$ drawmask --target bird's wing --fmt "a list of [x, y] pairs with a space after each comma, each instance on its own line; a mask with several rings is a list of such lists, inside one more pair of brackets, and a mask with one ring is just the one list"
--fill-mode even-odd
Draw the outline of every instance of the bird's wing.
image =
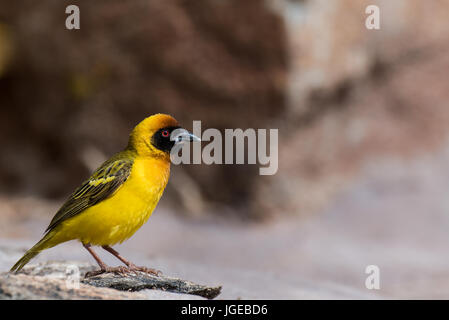
[[133, 162], [133, 157], [125, 157], [119, 154], [107, 161], [93, 173], [91, 177], [87, 180], [72, 194], [55, 215], [46, 230], [47, 232], [53, 229], [62, 222], [80, 213], [86, 209], [113, 195], [123, 184], [126, 181], [130, 174]]

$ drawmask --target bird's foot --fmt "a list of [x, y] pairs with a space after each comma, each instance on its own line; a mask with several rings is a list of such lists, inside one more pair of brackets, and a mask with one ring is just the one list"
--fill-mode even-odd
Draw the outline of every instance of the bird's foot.
[[129, 268], [121, 266], [117, 266], [119, 267], [106, 267], [102, 268], [99, 270], [87, 272], [85, 275], [85, 278], [91, 277], [106, 273], [112, 273], [122, 275], [124, 275], [131, 272], [132, 270], [129, 269]]
[[114, 267], [105, 267], [99, 270], [87, 272], [84, 277], [87, 278], [95, 276], [106, 273], [112, 273], [120, 275], [125, 275], [131, 273], [136, 273], [137, 271], [147, 273], [155, 276], [159, 276], [163, 273], [162, 272], [158, 270], [142, 266], [138, 266], [131, 264], [127, 267], [122, 266]]
[[159, 276], [163, 273], [161, 271], [154, 269], [142, 266], [137, 266], [133, 264], [130, 264], [128, 267], [129, 270], [133, 272], [139, 271], [142, 272], [150, 274], [155, 276]]

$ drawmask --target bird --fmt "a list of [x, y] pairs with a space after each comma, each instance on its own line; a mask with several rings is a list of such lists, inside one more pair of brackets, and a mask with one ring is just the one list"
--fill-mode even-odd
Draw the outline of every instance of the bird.
[[[148, 220], [159, 201], [168, 182], [170, 173], [170, 153], [173, 148], [187, 141], [201, 141], [198, 137], [180, 127], [177, 121], [172, 116], [159, 113], [146, 118], [135, 127], [130, 134], [127, 146], [123, 151], [117, 153], [107, 160], [86, 180], [71, 194], [54, 216], [44, 233], [43, 237], [16, 262], [10, 271], [18, 272], [32, 259], [44, 250], [71, 240], [78, 240], [93, 257], [99, 265], [100, 270], [92, 271], [90, 275], [95, 275], [108, 272], [121, 273], [140, 271], [160, 276], [160, 271], [150, 268], [137, 266], [120, 255], [112, 246], [128, 239]], [[104, 263], [94, 251], [92, 246], [100, 246], [123, 262], [127, 266], [110, 267]]]

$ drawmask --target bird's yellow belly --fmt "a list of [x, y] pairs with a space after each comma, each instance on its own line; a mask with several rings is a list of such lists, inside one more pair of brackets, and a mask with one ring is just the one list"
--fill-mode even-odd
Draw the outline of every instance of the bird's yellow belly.
[[129, 178], [115, 194], [107, 199], [93, 206], [76, 216], [64, 222], [61, 226], [61, 234], [68, 240], [77, 239], [84, 243], [89, 243], [93, 245], [112, 245], [124, 241], [133, 235], [149, 218], [156, 206], [165, 188], [169, 174], [169, 169], [160, 166], [163, 165], [150, 160], [136, 160]]

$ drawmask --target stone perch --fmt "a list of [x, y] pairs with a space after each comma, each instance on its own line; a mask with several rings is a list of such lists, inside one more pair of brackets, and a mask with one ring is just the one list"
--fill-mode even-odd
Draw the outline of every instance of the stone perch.
[[[164, 275], [156, 276], [141, 272], [130, 273], [126, 275], [110, 273], [102, 274], [85, 278], [85, 274], [90, 271], [96, 270], [96, 266], [78, 262], [48, 262], [39, 264], [29, 265], [17, 274], [5, 273], [0, 274], [0, 299], [149, 299], [154, 297], [145, 293], [152, 292], [144, 289], [154, 289], [184, 295], [184, 299], [189, 297], [185, 295], [194, 295], [209, 299], [217, 297], [221, 291], [221, 286], [214, 287], [196, 284], [192, 282], [176, 278], [168, 277]], [[76, 279], [79, 275], [79, 289], [73, 289], [67, 285], [69, 279]]]
[[110, 273], [99, 275], [83, 279], [82, 282], [83, 283], [97, 287], [104, 287], [116, 289], [122, 291], [139, 291], [145, 289], [157, 289], [170, 292], [197, 295], [208, 299], [212, 299], [219, 295], [221, 291], [221, 286], [216, 287], [212, 287], [196, 284], [182, 279], [167, 277], [163, 275], [155, 276], [141, 272], [134, 273], [136, 274], [131, 273], [124, 276]]

